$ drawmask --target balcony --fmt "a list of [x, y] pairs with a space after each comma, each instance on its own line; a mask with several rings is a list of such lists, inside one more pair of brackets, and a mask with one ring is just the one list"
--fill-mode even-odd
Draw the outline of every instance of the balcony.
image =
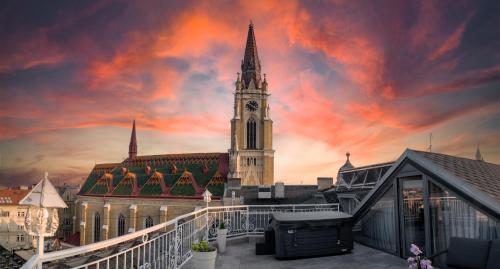
[[[100, 242], [87, 245], [54, 252], [46, 253], [41, 257], [35, 256], [24, 264], [22, 268], [129, 268], [190, 268], [189, 262], [191, 257], [191, 246], [194, 242], [204, 238], [214, 241], [217, 237], [217, 226], [223, 221], [229, 230], [228, 235], [229, 240], [241, 241], [262, 234], [266, 227], [273, 212], [335, 211], [339, 211], [339, 204], [309, 204], [311, 205], [239, 206], [213, 207], [205, 208], [183, 215], [164, 223], [132, 233]], [[365, 247], [358, 245], [353, 255], [347, 255], [314, 259], [305, 261], [295, 261], [299, 264], [306, 264], [311, 261], [325, 262], [329, 264], [335, 260], [359, 268], [355, 263], [364, 261], [365, 265], [382, 264], [390, 261], [391, 268], [399, 268], [404, 265], [404, 261], [396, 257]], [[241, 243], [229, 245], [227, 254], [221, 255], [218, 259], [219, 264], [226, 267], [238, 263], [240, 268], [251, 268], [253, 261], [269, 260], [269, 264], [280, 264], [273, 267], [261, 267], [265, 268], [280, 268], [286, 265], [292, 268], [293, 261], [280, 263], [269, 256], [263, 258], [253, 255], [253, 244]], [[379, 261], [370, 261], [378, 256]]]

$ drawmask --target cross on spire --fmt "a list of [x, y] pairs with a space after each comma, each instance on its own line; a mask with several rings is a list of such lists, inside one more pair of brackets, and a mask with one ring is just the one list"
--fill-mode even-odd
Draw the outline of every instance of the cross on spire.
[[137, 140], [136, 135], [135, 118], [133, 121], [133, 127], [132, 131], [131, 136], [129, 147], [129, 158], [131, 159], [137, 156]]
[[244, 82], [247, 88], [253, 78], [255, 86], [259, 87], [261, 79], [261, 70], [260, 61], [258, 55], [253, 23], [250, 21], [247, 38], [245, 51], [243, 60], [241, 66], [242, 75], [242, 79]]

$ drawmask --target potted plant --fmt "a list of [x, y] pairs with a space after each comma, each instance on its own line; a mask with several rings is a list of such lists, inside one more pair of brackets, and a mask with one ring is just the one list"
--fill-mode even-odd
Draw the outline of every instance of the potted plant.
[[191, 245], [193, 264], [195, 269], [214, 269], [216, 260], [217, 252], [215, 248], [209, 246], [208, 241], [203, 240], [198, 243], [195, 243]]
[[416, 256], [412, 257], [409, 257], [407, 260], [409, 269], [433, 269], [433, 267], [431, 261], [421, 254], [423, 254], [423, 253], [417, 245], [413, 244], [411, 244], [410, 252], [411, 252]]
[[226, 249], [226, 242], [228, 230], [225, 226], [224, 221], [221, 221], [219, 226], [217, 230], [217, 238], [218, 250], [220, 253], [224, 253]]

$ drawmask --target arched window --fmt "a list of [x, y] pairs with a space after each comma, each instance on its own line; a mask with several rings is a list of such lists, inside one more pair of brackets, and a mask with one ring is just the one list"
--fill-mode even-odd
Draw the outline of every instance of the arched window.
[[101, 237], [101, 225], [100, 214], [98, 213], [96, 213], [94, 217], [94, 242], [99, 242]]
[[250, 118], [247, 122], [247, 149], [256, 149], [256, 123], [254, 119], [252, 118]]
[[250, 164], [250, 158], [247, 158], [247, 166], [251, 165]]
[[118, 218], [118, 236], [121, 236], [125, 234], [125, 218], [121, 213]]
[[147, 218], [146, 216], [145, 222], [145, 226], [144, 224], [145, 228], [147, 228], [152, 227], [154, 224], [152, 217], [148, 216]]
[[256, 158], [253, 159], [254, 165], [255, 167], [256, 165]]

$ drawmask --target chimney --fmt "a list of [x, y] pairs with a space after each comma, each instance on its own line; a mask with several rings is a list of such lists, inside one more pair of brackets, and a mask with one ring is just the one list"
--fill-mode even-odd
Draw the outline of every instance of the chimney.
[[282, 182], [276, 182], [275, 185], [275, 193], [274, 198], [277, 199], [281, 199], [285, 198], [285, 184]]
[[319, 191], [324, 190], [330, 188], [333, 184], [333, 178], [331, 177], [318, 177], [317, 179], [317, 183], [318, 189]]

